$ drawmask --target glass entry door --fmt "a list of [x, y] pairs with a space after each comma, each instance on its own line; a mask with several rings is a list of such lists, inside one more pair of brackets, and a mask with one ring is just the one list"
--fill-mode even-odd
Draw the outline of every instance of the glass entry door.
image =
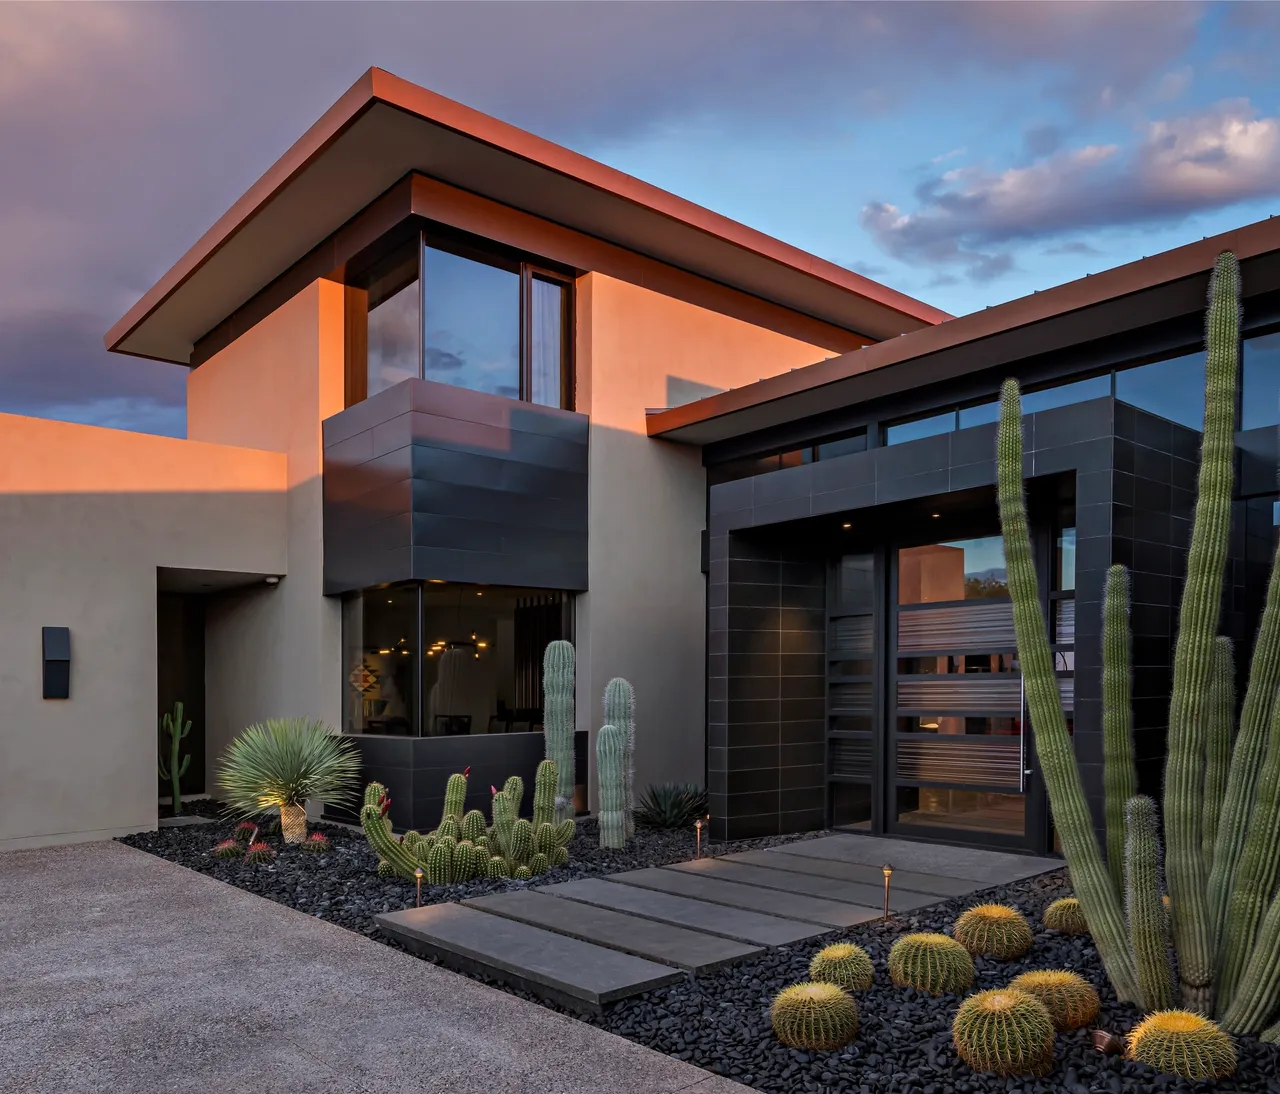
[[1028, 807], [1033, 767], [1024, 730], [1024, 699], [1002, 543], [999, 535], [902, 547], [892, 551], [887, 670], [887, 830], [960, 841], [1028, 846], [1033, 810]]

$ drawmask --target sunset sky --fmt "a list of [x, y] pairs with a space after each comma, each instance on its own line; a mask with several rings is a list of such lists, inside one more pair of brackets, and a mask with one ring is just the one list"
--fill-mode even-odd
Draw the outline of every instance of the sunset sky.
[[531, 3], [513, 4], [0, 4], [0, 410], [183, 435], [183, 368], [106, 354], [101, 335], [368, 66], [376, 64], [957, 314], [965, 313], [1280, 212], [1280, 4], [1004, 3], [997, 4]]

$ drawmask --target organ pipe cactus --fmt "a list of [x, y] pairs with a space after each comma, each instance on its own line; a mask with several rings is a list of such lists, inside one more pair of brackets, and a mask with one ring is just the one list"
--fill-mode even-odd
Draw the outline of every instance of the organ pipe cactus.
[[1023, 442], [1020, 392], [1015, 380], [1004, 381], [997, 444], [998, 498], [1008, 579], [1026, 698], [1040, 763], [1058, 834], [1071, 869], [1072, 881], [1108, 976], [1121, 1000], [1132, 1001], [1138, 996], [1135, 972], [1117, 892], [1099, 850], [1065, 718], [1041, 602], [1026, 513], [1023, 479]]
[[597, 768], [599, 784], [600, 808], [598, 820], [600, 847], [619, 850], [625, 846], [625, 740], [622, 732], [618, 727], [606, 724], [600, 729], [597, 739]]
[[[1234, 660], [1231, 639], [1219, 635], [1214, 646], [1214, 660], [1208, 702], [1208, 715], [1206, 727], [1206, 758], [1202, 815], [1202, 847], [1207, 869], [1212, 867], [1217, 830], [1221, 813], [1230, 763], [1236, 701]], [[1212, 903], [1209, 912], [1213, 917]]]
[[1131, 647], [1129, 618], [1130, 598], [1128, 573], [1123, 566], [1116, 565], [1109, 568], [1105, 585], [1103, 623], [1103, 701], [1104, 799], [1108, 866], [1116, 893], [1124, 893], [1125, 813], [1127, 801], [1137, 793], [1137, 776], [1133, 757], [1131, 699]]
[[1173, 978], [1169, 949], [1168, 917], [1163, 904], [1158, 821], [1155, 804], [1148, 796], [1134, 795], [1127, 804], [1126, 817], [1127, 833], [1125, 906], [1142, 1005], [1149, 1011], [1166, 1010], [1173, 1006]]
[[544, 710], [543, 717], [546, 757], [555, 763], [558, 777], [555, 805], [555, 820], [561, 822], [574, 816], [575, 774], [574, 734], [575, 728], [575, 652], [571, 643], [563, 640], [550, 642], [544, 651], [543, 670]]
[[616, 676], [607, 683], [604, 698], [605, 723], [616, 726], [623, 733], [625, 760], [624, 807], [625, 815], [625, 836], [629, 839], [635, 836], [635, 790], [634, 765], [635, 737], [634, 690], [629, 682]]
[[180, 757], [182, 741], [189, 735], [192, 724], [189, 719], [184, 721], [184, 707], [182, 702], [176, 702], [173, 713], [165, 713], [161, 719], [161, 731], [168, 739], [169, 756], [167, 760], [162, 754], [158, 761], [158, 768], [161, 779], [171, 782], [171, 788], [174, 816], [181, 815], [182, 810], [180, 780], [189, 768], [191, 758], [190, 754]]

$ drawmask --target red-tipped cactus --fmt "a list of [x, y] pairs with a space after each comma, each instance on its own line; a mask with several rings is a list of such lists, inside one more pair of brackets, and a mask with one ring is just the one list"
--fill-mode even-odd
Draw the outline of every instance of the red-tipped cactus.
[[221, 859], [230, 859], [239, 857], [243, 854], [244, 848], [234, 839], [227, 839], [217, 843], [210, 853], [216, 858]]
[[243, 846], [253, 842], [258, 832], [258, 828], [255, 823], [248, 821], [242, 821], [236, 825], [233, 834], [233, 839]]
[[321, 832], [311, 832], [302, 845], [303, 850], [312, 853], [328, 853], [331, 849], [331, 843], [327, 836]]
[[263, 864], [273, 862], [277, 854], [268, 844], [262, 841], [255, 841], [249, 845], [244, 854], [244, 862], [252, 864]]

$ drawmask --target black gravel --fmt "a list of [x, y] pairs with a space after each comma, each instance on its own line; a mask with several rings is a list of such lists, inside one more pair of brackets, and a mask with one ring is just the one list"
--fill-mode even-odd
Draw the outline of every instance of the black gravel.
[[[1191, 1084], [1093, 1049], [1089, 1029], [1058, 1035], [1054, 1070], [1047, 1077], [1003, 1079], [975, 1073], [956, 1058], [949, 1029], [960, 996], [933, 997], [891, 985], [883, 968], [890, 944], [901, 933], [922, 930], [948, 932], [957, 915], [980, 898], [976, 895], [825, 936], [820, 944], [844, 938], [868, 949], [878, 969], [875, 986], [857, 997], [862, 1024], [856, 1042], [833, 1053], [809, 1053], [784, 1047], [773, 1038], [766, 1010], [777, 991], [804, 978], [817, 943], [782, 948], [718, 973], [625, 1000], [599, 1016], [582, 1019], [628, 1039], [771, 1094], [1128, 1094], [1134, 1092], [1280, 1094], [1280, 1050], [1249, 1037], [1237, 1038], [1238, 1075], [1216, 1084]], [[319, 856], [286, 847], [270, 867], [215, 860], [206, 853], [232, 826], [170, 829], [125, 838], [121, 841], [385, 942], [372, 925], [372, 915], [414, 905], [413, 883], [374, 877], [375, 858], [360, 834], [338, 826], [319, 825], [333, 841], [333, 851]], [[1098, 1026], [1123, 1035], [1142, 1017], [1138, 1009], [1117, 1003], [1089, 939], [1057, 935], [1038, 926], [1044, 906], [1070, 891], [1065, 870], [986, 891], [980, 899], [1011, 903], [1025, 913], [1035, 928], [1036, 943], [1028, 957], [1008, 964], [977, 958], [974, 990], [1000, 986], [1022, 971], [1045, 968], [1070, 968], [1094, 983], [1104, 1003]], [[580, 821], [568, 866], [554, 869], [538, 880], [547, 883], [684, 860], [692, 856], [692, 839], [681, 833], [644, 833], [624, 853], [599, 850], [594, 821]], [[497, 879], [423, 890], [424, 904], [516, 887], [520, 883]], [[780, 843], [776, 838], [733, 845], [734, 850]], [[498, 984], [502, 989], [548, 1006], [536, 997]]]

